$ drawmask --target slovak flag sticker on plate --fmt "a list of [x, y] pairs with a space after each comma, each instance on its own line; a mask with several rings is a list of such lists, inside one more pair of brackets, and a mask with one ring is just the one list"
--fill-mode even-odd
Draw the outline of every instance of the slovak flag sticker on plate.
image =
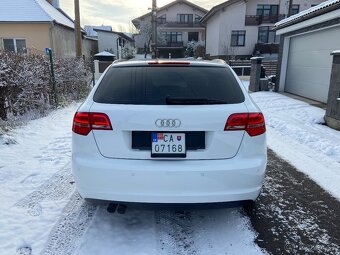
[[165, 138], [164, 137], [163, 133], [153, 133], [152, 136], [152, 142], [158, 142], [160, 139], [161, 141]]

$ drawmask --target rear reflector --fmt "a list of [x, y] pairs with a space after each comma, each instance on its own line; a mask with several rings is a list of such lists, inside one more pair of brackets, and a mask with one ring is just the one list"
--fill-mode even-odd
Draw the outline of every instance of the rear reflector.
[[112, 130], [112, 128], [111, 123], [109, 118], [106, 114], [102, 113], [95, 113], [81, 112], [77, 112], [74, 117], [73, 124], [73, 129], [72, 127], [73, 132], [78, 133], [76, 134], [87, 136], [91, 130]]
[[262, 113], [236, 113], [238, 114], [234, 114], [230, 115], [225, 126], [224, 130], [227, 131], [231, 131], [244, 130], [251, 136], [257, 136], [262, 134], [266, 132], [265, 122], [264, 117]]

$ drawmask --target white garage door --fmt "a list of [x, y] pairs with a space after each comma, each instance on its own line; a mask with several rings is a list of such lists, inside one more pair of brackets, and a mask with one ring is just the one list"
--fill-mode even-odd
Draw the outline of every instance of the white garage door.
[[340, 50], [340, 26], [323, 30], [302, 35], [296, 36], [291, 38], [289, 52], [285, 87], [285, 91], [322, 102], [327, 102], [330, 78], [332, 63], [332, 57], [330, 53], [335, 50]]

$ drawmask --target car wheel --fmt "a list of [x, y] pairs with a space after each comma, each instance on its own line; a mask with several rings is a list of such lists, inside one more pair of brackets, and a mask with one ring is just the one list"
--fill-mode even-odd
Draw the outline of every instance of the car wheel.
[[249, 200], [244, 202], [243, 207], [244, 211], [248, 214], [250, 214], [254, 211], [256, 206], [256, 202], [252, 200]]

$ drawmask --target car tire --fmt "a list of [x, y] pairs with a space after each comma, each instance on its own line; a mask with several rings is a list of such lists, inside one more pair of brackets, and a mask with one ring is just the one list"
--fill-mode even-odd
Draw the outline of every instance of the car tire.
[[247, 200], [249, 201], [245, 201], [243, 205], [243, 207], [244, 211], [248, 214], [250, 214], [255, 210], [256, 206], [256, 202], [252, 200]]

